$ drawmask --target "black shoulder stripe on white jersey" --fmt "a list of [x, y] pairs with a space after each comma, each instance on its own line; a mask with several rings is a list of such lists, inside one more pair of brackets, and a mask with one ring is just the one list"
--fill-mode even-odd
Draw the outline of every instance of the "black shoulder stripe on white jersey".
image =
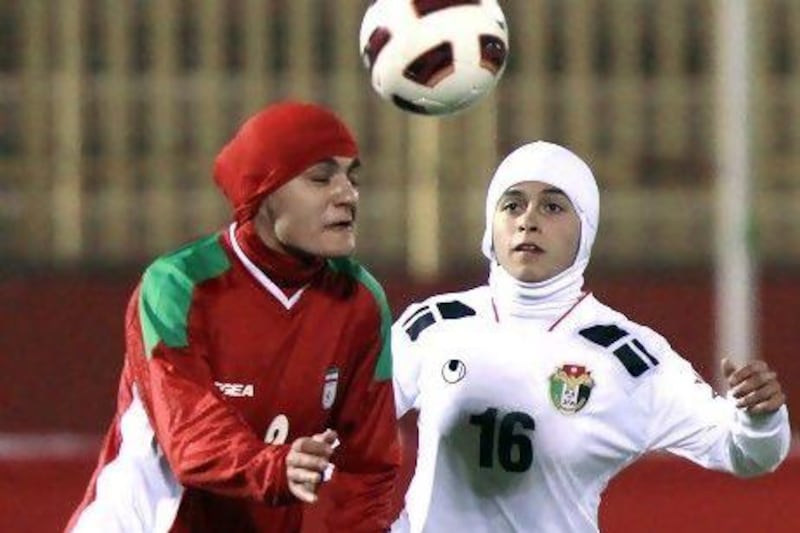
[[418, 317], [405, 331], [411, 340], [415, 341], [424, 330], [435, 323], [435, 319], [431, 311], [426, 307], [426, 312]]
[[643, 359], [634, 352], [628, 344], [624, 344], [613, 351], [613, 353], [626, 369], [631, 376], [636, 377], [640, 376], [650, 368]]
[[648, 352], [645, 348], [637, 339], [633, 339], [633, 344], [638, 348], [640, 352], [648, 358], [653, 365], [658, 365], [659, 363], [657, 359]]
[[422, 305], [411, 314], [408, 318], [403, 321], [402, 327], [406, 327], [417, 317], [422, 313], [430, 309], [427, 305]]
[[613, 325], [597, 325], [581, 330], [579, 334], [594, 343], [607, 348], [628, 334], [628, 333], [617, 326], [612, 324]]
[[[424, 306], [403, 323], [406, 333], [412, 341], [415, 341], [424, 330], [436, 322], [436, 318], [431, 310], [428, 306]], [[440, 302], [436, 304], [439, 313], [444, 320], [452, 320], [475, 315], [477, 314], [473, 308], [459, 301], [451, 301], [447, 302]]]
[[[631, 376], [638, 377], [659, 364], [658, 360], [646, 350], [642, 343], [631, 336], [627, 341], [615, 348], [612, 353], [620, 362]], [[629, 333], [615, 325], [597, 325], [582, 330], [578, 333], [588, 340], [607, 349], [625, 337], [629, 337]], [[645, 356], [650, 363], [650, 365], [644, 358]]]
[[472, 308], [461, 302], [457, 301], [452, 301], [448, 302], [441, 302], [436, 305], [444, 319], [456, 319], [476, 315], [476, 311]]

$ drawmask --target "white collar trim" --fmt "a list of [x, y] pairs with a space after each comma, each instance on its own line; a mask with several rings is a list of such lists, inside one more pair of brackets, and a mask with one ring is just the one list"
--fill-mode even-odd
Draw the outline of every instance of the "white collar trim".
[[289, 299], [285, 294], [272, 280], [247, 257], [239, 245], [235, 236], [235, 228], [236, 224], [232, 223], [229, 227], [228, 231], [231, 244], [235, 254], [250, 274], [274, 297], [288, 310], [292, 308], [297, 303], [307, 287], [308, 283], [302, 287], [294, 294]]

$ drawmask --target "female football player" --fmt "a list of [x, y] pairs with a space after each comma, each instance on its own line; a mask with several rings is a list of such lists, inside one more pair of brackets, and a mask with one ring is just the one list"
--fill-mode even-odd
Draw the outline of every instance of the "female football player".
[[397, 514], [393, 500], [399, 456], [390, 377], [390, 314], [380, 284], [350, 256], [356, 245], [359, 149], [348, 127], [331, 111], [315, 104], [287, 101], [267, 106], [246, 120], [215, 160], [214, 179], [231, 204], [234, 219], [228, 227], [156, 259], [146, 270], [130, 300], [126, 320], [126, 351], [113, 418], [95, 471], [67, 529], [72, 532], [300, 532], [307, 504], [317, 502], [317, 488], [335, 471], [331, 495], [336, 511], [325, 516], [332, 531], [383, 533]]
[[787, 455], [790, 435], [784, 395], [775, 373], [761, 360], [738, 367], [726, 359], [721, 367], [730, 392], [719, 397], [661, 335], [607, 306], [585, 291], [583, 275], [598, 227], [599, 193], [591, 168], [572, 152], [549, 142], [536, 142], [519, 147], [500, 164], [490, 183], [485, 205], [486, 225], [481, 250], [491, 263], [488, 284], [462, 292], [438, 295], [409, 307], [393, 327], [395, 401], [399, 416], [418, 409], [419, 448], [415, 473], [406, 497], [406, 506], [393, 531], [548, 532], [552, 531], [597, 532], [600, 495], [613, 475], [648, 451], [662, 450], [682, 456], [704, 467], [746, 477], [772, 472]]

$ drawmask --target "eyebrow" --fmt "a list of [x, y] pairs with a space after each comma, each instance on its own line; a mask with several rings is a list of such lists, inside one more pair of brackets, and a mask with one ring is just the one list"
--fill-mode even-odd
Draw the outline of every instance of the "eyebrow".
[[562, 190], [556, 187], [549, 187], [540, 192], [543, 192], [541, 193], [555, 194], [559, 194], [564, 196], [568, 198], [567, 194]]
[[[501, 199], [507, 197], [511, 196], [516, 197], [525, 197], [524, 192], [514, 188], [510, 188], [501, 195]], [[542, 190], [540, 194], [558, 194], [568, 198], [567, 194], [562, 190], [556, 187], [549, 187]]]
[[514, 188], [506, 190], [501, 196], [500, 199], [503, 199], [509, 197], [523, 197], [525, 196], [523, 192]]
[[[338, 163], [335, 158], [331, 157], [320, 160], [313, 166], [322, 166], [327, 170], [331, 170], [331, 167], [338, 168]], [[345, 170], [345, 173], [348, 173], [356, 169], [361, 167], [361, 161], [356, 157], [348, 166]]]
[[361, 168], [362, 164], [360, 160], [361, 159], [355, 158], [351, 163], [346, 170], [347, 174], [354, 170]]

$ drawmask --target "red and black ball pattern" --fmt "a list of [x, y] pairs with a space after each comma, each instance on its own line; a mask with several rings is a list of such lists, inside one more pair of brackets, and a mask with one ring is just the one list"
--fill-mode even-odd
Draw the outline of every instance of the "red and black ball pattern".
[[481, 66], [496, 75], [504, 66], [507, 56], [507, 48], [504, 42], [499, 38], [493, 35], [485, 34], [479, 36], [481, 59]]
[[382, 27], [377, 27], [370, 35], [366, 46], [362, 54], [367, 67], [371, 72], [376, 61], [380, 53], [383, 49], [391, 40], [391, 33], [388, 28]]
[[422, 17], [448, 8], [467, 5], [480, 5], [481, 1], [479, 0], [413, 0], [412, 4], [418, 17]]

